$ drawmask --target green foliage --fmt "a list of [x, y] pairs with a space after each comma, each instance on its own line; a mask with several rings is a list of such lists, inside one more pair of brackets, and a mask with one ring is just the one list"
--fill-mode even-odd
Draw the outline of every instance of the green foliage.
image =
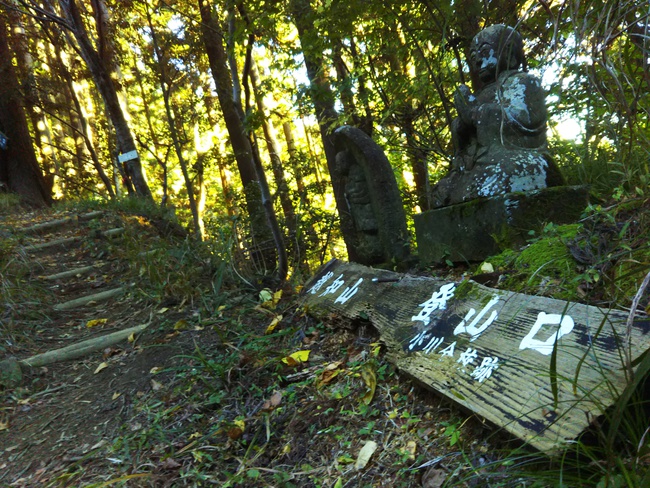
[[581, 226], [577, 224], [558, 226], [548, 224], [544, 229], [542, 235], [519, 252], [512, 250], [505, 250], [502, 254], [486, 259], [496, 269], [505, 270], [509, 275], [501, 286], [514, 291], [538, 295], [547, 295], [562, 299], [576, 300], [577, 294], [574, 284], [577, 265], [567, 246], [568, 241], [575, 237]]
[[11, 193], [0, 192], [0, 215], [7, 214], [11, 212], [15, 211], [20, 204], [20, 199], [17, 194]]

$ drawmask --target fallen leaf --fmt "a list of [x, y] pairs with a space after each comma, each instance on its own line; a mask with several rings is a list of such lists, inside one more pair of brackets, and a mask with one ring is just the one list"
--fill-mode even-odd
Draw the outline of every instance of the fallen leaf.
[[128, 342], [133, 343], [135, 340], [135, 333], [133, 333], [128, 336]]
[[430, 468], [422, 475], [422, 488], [441, 488], [446, 480], [447, 474], [444, 470], [435, 468]]
[[414, 440], [409, 440], [406, 446], [406, 450], [409, 454], [409, 460], [413, 461], [414, 459], [415, 461], [415, 457], [417, 446]]
[[295, 367], [299, 365], [300, 363], [293, 358], [289, 356], [286, 357], [281, 360], [286, 363], [289, 367]]
[[325, 367], [318, 380], [317, 385], [319, 387], [323, 386], [331, 382], [340, 372], [340, 368], [344, 361], [337, 361], [329, 364]]
[[260, 292], [260, 296], [261, 306], [270, 309], [274, 309], [277, 305], [282, 295], [282, 291], [281, 289], [272, 294], [270, 289], [266, 288]]
[[117, 392], [115, 392], [112, 396], [112, 400], [115, 400], [121, 396], [121, 393]]
[[259, 296], [260, 301], [263, 305], [264, 304], [272, 300], [273, 296], [272, 292], [269, 288], [264, 288], [264, 289], [260, 291]]
[[282, 393], [279, 391], [275, 391], [272, 395], [268, 400], [266, 400], [262, 407], [262, 411], [268, 412], [273, 410], [281, 404], [282, 397]]
[[159, 464], [160, 469], [165, 470], [175, 470], [181, 467], [181, 464], [171, 458], [167, 458]]
[[283, 362], [291, 366], [304, 362], [308, 361], [310, 350], [299, 350], [286, 357], [282, 359]]
[[90, 450], [95, 450], [100, 448], [109, 443], [104, 439], [101, 440], [92, 446], [91, 445]]
[[245, 422], [241, 419], [236, 419], [233, 423], [229, 429], [227, 430], [227, 434], [230, 439], [235, 440], [241, 437], [245, 429]]
[[7, 421], [0, 421], [0, 431], [9, 429], [9, 422]]
[[284, 316], [280, 315], [276, 315], [269, 325], [268, 326], [265, 332], [265, 334], [269, 334], [273, 332]]
[[151, 382], [152, 387], [153, 391], [158, 391], [162, 389], [163, 388], [163, 384], [157, 381], [152, 379]]
[[174, 325], [173, 329], [176, 331], [183, 330], [187, 329], [189, 325], [187, 321], [183, 319], [179, 319]]
[[480, 267], [480, 271], [484, 273], [492, 273], [496, 270], [494, 270], [494, 266], [490, 263], [488, 262], [484, 262]]
[[169, 310], [167, 307], [164, 307], [160, 309], [156, 312], [159, 314], [163, 314]]
[[373, 400], [376, 388], [376, 375], [373, 367], [367, 363], [363, 365], [361, 371], [361, 375], [368, 389], [368, 390], [361, 400], [368, 406]]
[[321, 374], [319, 378], [317, 383], [317, 387], [321, 387], [326, 385], [330, 383], [333, 379], [337, 377], [340, 372], [340, 370], [326, 370]]
[[162, 370], [163, 368], [161, 367], [155, 366], [150, 369], [150, 374], [156, 374]]
[[86, 328], [91, 328], [99, 325], [103, 325], [107, 323], [108, 319], [106, 318], [99, 318], [101, 319], [97, 319], [89, 320], [86, 324]]
[[379, 445], [375, 442], [369, 439], [360, 451], [355, 464], [355, 469], [359, 470], [363, 469], [368, 463], [370, 459], [376, 450]]
[[107, 362], [104, 362], [100, 363], [94, 372], [95, 375], [104, 369], [108, 367], [108, 363]]

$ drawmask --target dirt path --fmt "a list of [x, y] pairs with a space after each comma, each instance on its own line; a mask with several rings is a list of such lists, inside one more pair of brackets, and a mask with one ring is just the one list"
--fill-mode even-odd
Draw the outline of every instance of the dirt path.
[[[123, 222], [115, 215], [103, 213], [80, 218], [74, 214], [51, 216], [36, 213], [12, 229], [11, 234], [20, 237], [21, 244], [14, 252], [28, 263], [29, 272], [25, 286], [34, 289], [33, 300], [42, 304], [30, 311], [32, 317], [20, 310], [2, 316], [3, 356], [21, 359], [140, 324], [149, 323], [149, 329], [133, 342], [124, 341], [76, 360], [24, 370], [21, 385], [1, 392], [0, 419], [0, 486], [41, 486], [44, 482], [53, 480], [76, 465], [80, 468], [98, 461], [104, 471], [110, 462], [97, 456], [103, 446], [110, 443], [117, 430], [129, 417], [134, 397], [146, 394], [152, 387], [151, 368], [166, 368], [177, 354], [185, 349], [183, 344], [168, 344], [157, 327], [164, 317], [130, 292], [133, 285], [126, 280], [129, 275], [129, 263], [122, 258], [124, 242], [120, 231], [113, 231], [114, 237], [107, 236], [106, 231], [123, 228]], [[62, 304], [120, 287], [125, 288], [122, 293], [106, 300], [94, 300], [85, 305], [66, 307]], [[34, 233], [31, 226], [68, 218], [65, 224]], [[58, 274], [81, 269], [71, 276], [58, 278]], [[18, 303], [6, 303], [7, 308], [20, 307]], [[63, 240], [61, 245], [47, 245]]]

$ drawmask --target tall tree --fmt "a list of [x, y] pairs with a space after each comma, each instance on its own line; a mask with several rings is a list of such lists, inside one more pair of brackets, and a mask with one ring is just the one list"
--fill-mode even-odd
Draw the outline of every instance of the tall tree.
[[336, 149], [333, 135], [333, 131], [337, 126], [338, 115], [335, 109], [335, 97], [326, 74], [325, 62], [323, 56], [323, 48], [319, 34], [314, 28], [316, 14], [311, 4], [311, 0], [290, 0], [291, 13], [299, 34], [305, 66], [311, 87], [309, 92], [318, 122], [332, 187], [340, 220], [340, 229], [347, 247], [349, 260], [356, 260], [353, 245], [356, 233], [353, 220], [346, 200], [343, 180], [337, 169], [336, 156]]
[[0, 81], [0, 130], [7, 138], [6, 149], [0, 148], [0, 182], [6, 184], [8, 189], [15, 192], [28, 204], [39, 207], [45, 206], [51, 203], [51, 197], [38, 164], [29, 132], [26, 116], [20, 98], [19, 82], [12, 61], [12, 54], [9, 48], [7, 33], [6, 6], [0, 14]]
[[149, 5], [145, 4], [145, 11], [150, 33], [158, 70], [158, 75], [164, 103], [166, 119], [169, 127], [169, 131], [185, 182], [187, 190], [190, 209], [192, 215], [194, 226], [195, 237], [198, 241], [203, 239], [203, 228], [194, 192], [193, 184], [189, 174], [187, 161], [184, 156], [176, 128], [176, 123], [170, 101], [170, 95], [172, 88], [167, 76], [167, 61], [158, 41], [158, 35], [153, 24]]
[[20, 0], [23, 4], [35, 11], [41, 19], [47, 19], [62, 27], [75, 38], [80, 54], [87, 66], [95, 84], [102, 97], [106, 111], [115, 131], [118, 149], [121, 154], [130, 154], [136, 156], [124, 162], [124, 170], [137, 195], [148, 199], [152, 198], [150, 189], [144, 177], [139, 157], [137, 153], [134, 139], [120, 103], [117, 90], [111, 75], [112, 67], [107, 64], [106, 46], [110, 45], [106, 25], [107, 21], [103, 4], [100, 0], [93, 0], [92, 4], [98, 13], [96, 17], [96, 31], [97, 47], [93, 46], [80, 10], [75, 0], [58, 0], [63, 16], [57, 15], [48, 1], [45, 8], [41, 7], [38, 3], [32, 0]]
[[[265, 176], [261, 168], [256, 164], [252, 147], [243, 124], [241, 104], [238, 108], [233, 95], [233, 80], [230, 75], [224, 41], [223, 31], [212, 13], [212, 4], [207, 0], [198, 0], [203, 39], [222, 112], [244, 189], [249, 217], [251, 221], [251, 228], [257, 247], [270, 237], [275, 244], [278, 255], [278, 276], [280, 280], [285, 280], [287, 272], [286, 252], [266, 183]], [[275, 265], [275, 256], [271, 256], [268, 252], [257, 253], [267, 267]]]

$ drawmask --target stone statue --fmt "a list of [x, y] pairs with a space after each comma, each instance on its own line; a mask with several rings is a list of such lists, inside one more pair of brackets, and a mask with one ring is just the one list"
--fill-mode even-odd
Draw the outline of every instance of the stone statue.
[[480, 198], [513, 192], [535, 190], [563, 184], [563, 179], [557, 167], [546, 151], [546, 127], [547, 113], [545, 103], [545, 93], [538, 78], [527, 73], [522, 38], [515, 30], [504, 25], [494, 25], [483, 30], [472, 41], [469, 62], [478, 75], [483, 86], [474, 95], [466, 85], [461, 85], [456, 91], [454, 100], [458, 115], [451, 127], [454, 154], [449, 173], [432, 189], [432, 200], [434, 207], [442, 207]]
[[404, 262], [410, 254], [408, 233], [405, 214], [393, 170], [383, 151], [369, 136], [359, 129], [351, 126], [343, 126], [335, 131], [336, 151], [336, 178], [340, 179], [347, 208], [340, 216], [343, 233], [350, 261], [368, 265], [383, 265]]

